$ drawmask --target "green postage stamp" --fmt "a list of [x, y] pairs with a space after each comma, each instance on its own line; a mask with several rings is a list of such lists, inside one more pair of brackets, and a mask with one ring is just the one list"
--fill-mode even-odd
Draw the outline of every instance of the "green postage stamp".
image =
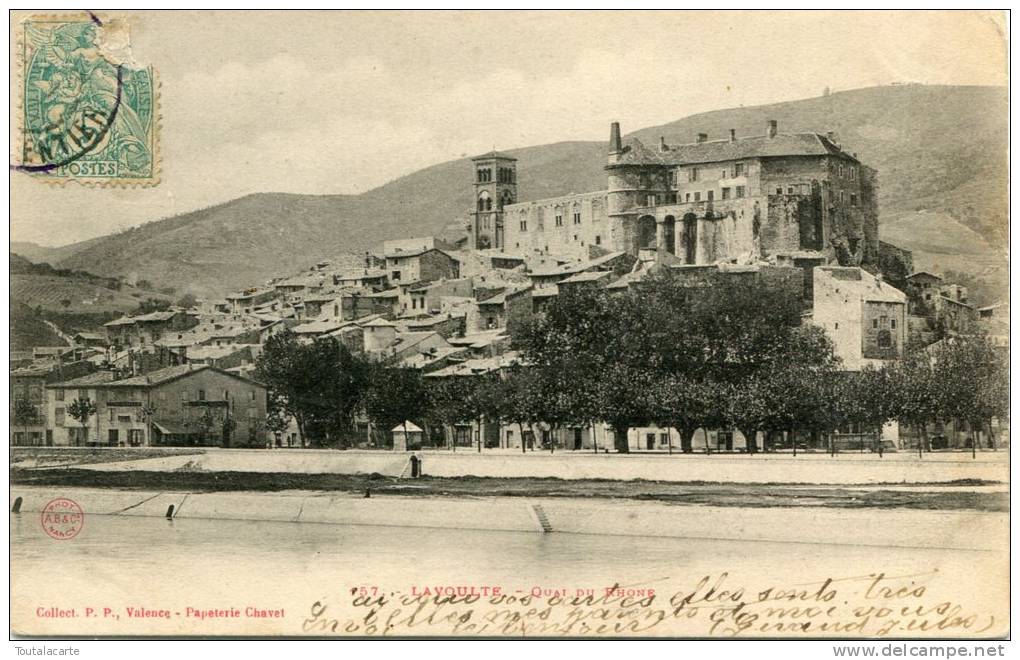
[[153, 185], [158, 181], [159, 161], [159, 135], [158, 87], [152, 68], [133, 65], [127, 24], [120, 20], [105, 21], [96, 15], [84, 12], [79, 16], [31, 17], [21, 23], [19, 50], [21, 83], [19, 116], [20, 162], [13, 163], [12, 169], [57, 182], [75, 181], [95, 185]]

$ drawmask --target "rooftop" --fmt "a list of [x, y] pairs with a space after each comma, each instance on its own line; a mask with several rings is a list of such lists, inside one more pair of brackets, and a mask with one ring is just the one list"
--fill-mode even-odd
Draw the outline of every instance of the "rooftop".
[[560, 284], [580, 283], [597, 281], [611, 276], [611, 273], [604, 271], [582, 271], [584, 272], [577, 273], [561, 281]]
[[507, 153], [494, 150], [478, 156], [476, 156], [471, 158], [472, 161], [476, 161], [498, 159], [516, 161], [517, 159]]
[[627, 138], [618, 159], [619, 164], [643, 164], [680, 165], [722, 162], [750, 158], [839, 155], [856, 161], [855, 157], [844, 151], [825, 136], [814, 133], [803, 133], [785, 134], [781, 133], [771, 137], [765, 135], [740, 138], [733, 140], [726, 139], [700, 142], [691, 144], [671, 145], [664, 151], [647, 147], [637, 138]]
[[469, 359], [425, 375], [429, 377], [474, 376], [489, 373], [518, 363], [519, 361], [516, 353], [507, 353], [503, 355], [493, 357]]

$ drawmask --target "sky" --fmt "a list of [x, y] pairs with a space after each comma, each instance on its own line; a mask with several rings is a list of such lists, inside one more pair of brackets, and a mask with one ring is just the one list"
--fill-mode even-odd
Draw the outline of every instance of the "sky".
[[162, 177], [154, 188], [120, 189], [46, 185], [21, 173], [11, 173], [12, 240], [60, 246], [257, 192], [359, 193], [429, 165], [482, 152], [570, 140], [607, 140], [610, 121], [620, 121], [627, 132], [715, 109], [818, 97], [826, 86], [835, 91], [902, 82], [963, 85], [1007, 85], [1006, 35], [1001, 12], [288, 12], [163, 12], [106, 13], [104, 17], [127, 17], [134, 62], [155, 67], [160, 84]]

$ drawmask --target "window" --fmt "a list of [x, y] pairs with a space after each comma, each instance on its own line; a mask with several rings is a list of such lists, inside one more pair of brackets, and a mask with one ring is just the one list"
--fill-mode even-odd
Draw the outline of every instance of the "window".
[[725, 200], [730, 199], [731, 193], [731, 189], [728, 187], [723, 187], [722, 190], [722, 199]]
[[689, 170], [689, 182], [695, 182], [699, 180], [699, 172], [698, 168], [694, 167]]
[[691, 200], [691, 193], [686, 193], [685, 196], [685, 202], [690, 202]]
[[701, 193], [699, 192], [695, 192], [694, 195], [694, 201], [696, 202], [701, 201]]
[[891, 334], [888, 330], [884, 330], [884, 329], [878, 332], [877, 343], [879, 348], [885, 348], [887, 349], [892, 347], [892, 339]]
[[855, 180], [856, 178], [857, 169], [854, 165], [849, 168], [849, 177], [851, 180]]
[[395, 280], [399, 280], [401, 279], [401, 275], [400, 271], [392, 271], [391, 275], [391, 279]]
[[745, 197], [745, 187], [743, 186], [736, 186], [735, 193], [736, 198], [741, 198]]
[[656, 204], [656, 195], [654, 194], [650, 194], [646, 196], [646, 206], [655, 206]]
[[57, 407], [55, 410], [55, 424], [59, 426], [65, 424], [65, 408], [61, 407]]
[[108, 410], [108, 421], [113, 422], [115, 418], [114, 415], [114, 411], [111, 407]]
[[790, 186], [787, 189], [787, 194], [789, 194], [791, 195], [795, 193], [795, 191], [794, 187]]
[[600, 235], [596, 235], [595, 238], [595, 244], [597, 245], [601, 245], [601, 237]]
[[735, 177], [744, 176], [744, 163], [735, 163], [733, 169], [733, 176]]
[[576, 243], [578, 240], [578, 235], [576, 234], [573, 235], [573, 239]]
[[520, 231], [525, 232], [527, 231], [527, 221], [525, 220], [521, 220], [520, 223]]
[[250, 399], [251, 401], [255, 401], [256, 399], [256, 392], [257, 391], [254, 390], [250, 391]]
[[188, 402], [189, 400], [189, 394], [187, 390], [186, 389], [181, 391], [181, 401], [184, 402]]
[[895, 329], [896, 327], [896, 321], [897, 320], [893, 319], [890, 321], [890, 325], [892, 329]]
[[708, 191], [707, 192], [707, 197], [708, 201], [713, 201], [714, 199], [714, 190], [710, 190]]
[[561, 213], [557, 213], [555, 216], [555, 226], [558, 227], [562, 227], [563, 225], [563, 217]]
[[853, 208], [857, 206], [857, 197], [856, 193], [851, 193], [850, 196], [850, 204]]
[[205, 390], [199, 388], [198, 393], [198, 400], [201, 401], [205, 401], [206, 399], [206, 395]]
[[878, 321], [877, 319], [873, 319], [873, 328], [878, 328]]
[[674, 186], [678, 185], [678, 170], [674, 169], [670, 171], [669, 175], [670, 179], [670, 186]]
[[834, 329], [837, 330], [839, 329], [839, 324], [837, 321], [834, 326]]
[[581, 222], [581, 214], [578, 210], [573, 213], [573, 220], [574, 224], [580, 224]]
[[783, 189], [780, 187], [779, 186], [776, 190], [776, 194], [778, 195], [782, 195], [783, 193]]
[[843, 178], [844, 174], [844, 168], [842, 164], [841, 163], [838, 167], [838, 174], [839, 178]]
[[55, 392], [55, 397], [57, 401], [64, 401], [65, 399], [65, 394], [63, 389], [57, 389]]

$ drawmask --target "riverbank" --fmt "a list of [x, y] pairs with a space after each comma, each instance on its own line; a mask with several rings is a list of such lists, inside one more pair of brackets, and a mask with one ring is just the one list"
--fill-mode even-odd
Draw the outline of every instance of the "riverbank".
[[[553, 478], [568, 480], [632, 480], [760, 484], [765, 483], [855, 485], [859, 484], [924, 483], [934, 484], [964, 480], [1009, 483], [1009, 451], [979, 453], [974, 460], [969, 454], [951, 453], [925, 454], [923, 458], [900, 452], [883, 456], [847, 452], [833, 457], [826, 454], [678, 454], [597, 454], [578, 452], [530, 452], [526, 454], [488, 450], [484, 452], [421, 451], [423, 473], [432, 477]], [[391, 477], [410, 476], [410, 454], [403, 452], [351, 450], [278, 449], [268, 450], [202, 448], [201, 453], [148, 457], [139, 452], [127, 460], [114, 459], [80, 466], [98, 472], [170, 472], [179, 474], [196, 472], [315, 475], [383, 475]], [[13, 461], [12, 468], [33, 467]]]
[[73, 499], [86, 514], [82, 534], [91, 534], [89, 520], [96, 516], [126, 519], [157, 518], [176, 525], [199, 519], [303, 523], [369, 527], [374, 526], [624, 536], [719, 539], [747, 542], [758, 541], [1001, 551], [1008, 542], [1008, 514], [995, 512], [888, 509], [837, 509], [814, 506], [758, 508], [752, 510], [741, 506], [675, 506], [661, 501], [566, 497], [450, 497], [375, 495], [368, 499], [354, 493], [294, 491], [276, 493], [123, 491], [114, 489], [12, 486], [11, 499], [21, 498], [19, 525], [38, 525], [38, 516], [48, 502], [57, 497]]
[[847, 509], [895, 509], [1002, 512], [1010, 510], [1006, 485], [983, 481], [955, 481], [942, 483], [839, 486], [781, 484], [742, 484], [711, 482], [682, 482], [637, 480], [563, 479], [556, 478], [426, 477], [411, 480], [375, 474], [318, 474], [180, 471], [174, 472], [125, 471], [95, 471], [86, 469], [65, 468], [59, 469], [11, 469], [12, 493], [16, 486], [60, 488], [93, 488], [187, 493], [312, 491], [359, 496], [424, 497], [457, 499], [482, 497], [615, 499], [656, 502], [672, 505], [706, 505], [751, 508], [788, 508], [817, 507]]

